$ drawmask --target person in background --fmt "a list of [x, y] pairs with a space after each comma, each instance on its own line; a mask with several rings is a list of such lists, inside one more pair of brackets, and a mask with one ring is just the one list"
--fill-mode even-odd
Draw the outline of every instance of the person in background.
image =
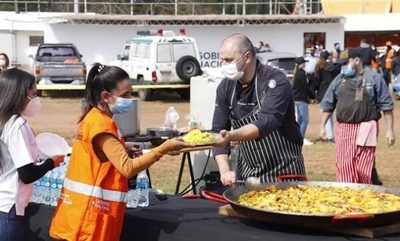
[[8, 69], [10, 63], [9, 60], [8, 56], [4, 53], [0, 53], [0, 73]]
[[[312, 88], [316, 94], [316, 101], [320, 104], [326, 92], [332, 81], [340, 72], [341, 68], [340, 64], [332, 61], [330, 53], [328, 51], [324, 51], [320, 54], [320, 58], [316, 66], [315, 75], [315, 80], [312, 84]], [[329, 143], [334, 142], [334, 121], [332, 115], [328, 120], [325, 126], [326, 134], [326, 139], [321, 139], [320, 141]], [[336, 51], [331, 51], [335, 54], [336, 54]]]
[[296, 120], [300, 127], [300, 132], [303, 138], [303, 145], [311, 145], [313, 144], [310, 140], [305, 138], [306, 131], [309, 121], [309, 111], [308, 106], [309, 102], [315, 98], [315, 97], [311, 89], [311, 86], [305, 73], [304, 68], [306, 61], [303, 57], [299, 57], [295, 59], [295, 66], [293, 82], [292, 88], [294, 101], [295, 101], [296, 115]]
[[383, 74], [383, 78], [385, 79], [387, 85], [389, 85], [391, 82], [391, 78], [392, 78], [391, 74], [392, 68], [392, 60], [395, 55], [395, 51], [392, 47], [392, 43], [391, 41], [387, 41], [385, 45], [386, 45], [387, 48], [386, 53], [384, 56]]
[[336, 51], [332, 51], [330, 52], [331, 62], [335, 64], [338, 63], [339, 56], [337, 52]]
[[334, 51], [336, 51], [337, 55], [340, 56], [341, 50], [342, 52], [341, 47], [339, 42], [335, 42], [337, 43], [334, 43]]
[[394, 76], [397, 80], [400, 80], [400, 51], [397, 51], [395, 56], [393, 57], [392, 62], [392, 72]]
[[269, 44], [268, 43], [264, 44], [263, 50], [264, 48], [265, 52], [272, 52], [272, 50]]
[[[245, 180], [249, 177], [259, 177], [261, 182], [277, 182], [280, 175], [305, 175], [305, 169], [302, 151], [302, 137], [295, 119], [295, 111], [293, 97], [290, 83], [284, 73], [270, 66], [262, 64], [256, 59], [252, 42], [245, 35], [237, 33], [225, 38], [220, 48], [220, 55], [222, 62], [222, 72], [225, 77], [217, 88], [215, 107], [212, 125], [213, 132], [220, 133], [221, 137], [215, 145], [212, 150], [220, 171], [222, 185], [234, 185], [238, 179]], [[240, 154], [236, 171], [232, 170], [229, 164], [230, 141], [237, 141]]]
[[20, 241], [24, 240], [24, 216], [25, 208], [29, 203], [32, 193], [33, 188], [32, 183], [42, 177], [50, 170], [59, 166], [64, 159], [63, 155], [54, 156], [46, 160], [40, 165], [36, 165], [38, 158], [38, 151], [34, 135], [30, 126], [26, 118], [35, 116], [41, 108], [40, 100], [37, 96], [36, 82], [35, 77], [28, 73], [18, 69], [11, 69], [3, 71], [0, 75], [0, 241]]
[[[336, 148], [336, 181], [343, 182], [375, 184], [380, 184], [374, 165], [378, 133], [378, 121], [381, 117], [381, 111], [387, 124], [386, 133], [386, 142], [388, 146], [394, 145], [395, 140], [393, 122], [393, 102], [385, 82], [381, 76], [369, 68], [364, 68], [361, 58], [361, 50], [357, 48], [348, 49], [347, 64], [342, 71], [333, 81], [329, 87], [320, 105], [323, 112], [321, 118], [320, 134], [322, 138], [326, 138], [325, 125], [328, 119], [336, 108], [337, 125], [335, 138]], [[341, 55], [343, 59], [346, 57]]]
[[266, 51], [263, 51], [264, 43], [261, 41], [260, 41], [256, 44], [255, 49], [254, 47], [256, 53], [261, 53]]
[[132, 106], [133, 102], [131, 97], [132, 87], [127, 73], [119, 67], [102, 65], [97, 63], [91, 69], [88, 75], [85, 92], [86, 107], [83, 114], [80, 118], [67, 172], [59, 201], [50, 228], [50, 236], [56, 239], [65, 240], [93, 240], [100, 241], [119, 240], [126, 206], [125, 195], [128, 190], [128, 179], [136, 175], [141, 171], [148, 168], [168, 152], [191, 146], [177, 139], [170, 139], [142, 156], [132, 159], [128, 155], [124, 145], [124, 141], [119, 138], [117, 127], [112, 118], [114, 114], [120, 114], [127, 113]]
[[371, 46], [367, 43], [365, 39], [361, 39], [360, 44], [361, 57], [364, 68], [371, 68], [372, 61], [374, 60], [375, 56], [375, 54]]
[[316, 66], [319, 58], [317, 54], [315, 49], [311, 49], [310, 55], [304, 57], [304, 58], [307, 62], [305, 63], [304, 70], [306, 73], [307, 77], [310, 81], [312, 84], [315, 80], [315, 79], [314, 75]]
[[381, 61], [379, 55], [379, 53], [374, 45], [371, 45], [371, 50], [372, 48], [374, 58], [372, 59], [371, 64], [371, 68], [375, 71], [380, 74], [382, 74], [383, 70], [382, 72]]

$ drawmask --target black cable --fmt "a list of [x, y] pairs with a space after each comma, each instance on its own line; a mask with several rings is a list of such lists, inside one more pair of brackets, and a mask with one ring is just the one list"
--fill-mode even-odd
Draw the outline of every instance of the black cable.
[[[191, 190], [192, 192], [192, 187], [191, 189], [192, 184], [189, 184], [188, 186], [183, 189], [185, 190], [183, 190], [178, 194], [180, 195], [184, 195], [190, 192]], [[201, 179], [199, 178], [194, 180], [196, 183], [196, 181], [200, 181]]]

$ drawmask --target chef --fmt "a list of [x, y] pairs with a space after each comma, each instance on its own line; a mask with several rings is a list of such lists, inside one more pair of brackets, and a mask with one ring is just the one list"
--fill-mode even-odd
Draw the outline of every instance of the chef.
[[[217, 162], [221, 177], [221, 182], [225, 185], [235, 184], [237, 180], [245, 180], [249, 177], [258, 177], [261, 182], [277, 182], [279, 176], [292, 175], [305, 176], [305, 170], [302, 149], [303, 139], [295, 119], [295, 108], [290, 84], [284, 73], [267, 65], [260, 63], [256, 58], [252, 42], [244, 34], [233, 34], [223, 40], [220, 50], [220, 55], [222, 62], [222, 71], [225, 77], [218, 87], [213, 118], [212, 130], [220, 133], [221, 137], [213, 148], [213, 154]], [[229, 164], [229, 146], [232, 141], [238, 141], [239, 157], [236, 171], [232, 170]]]

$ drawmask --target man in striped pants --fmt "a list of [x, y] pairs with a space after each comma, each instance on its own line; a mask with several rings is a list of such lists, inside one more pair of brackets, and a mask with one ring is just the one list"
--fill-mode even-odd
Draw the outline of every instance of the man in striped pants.
[[336, 130], [335, 136], [336, 148], [336, 171], [337, 181], [343, 182], [375, 184], [379, 184], [379, 180], [373, 180], [372, 175], [374, 169], [375, 155], [378, 133], [378, 122], [382, 112], [387, 125], [386, 142], [388, 146], [393, 145], [395, 141], [393, 123], [393, 103], [388, 89], [383, 78], [370, 68], [364, 68], [361, 58], [361, 52], [359, 48], [351, 48], [342, 53], [340, 57], [343, 64], [348, 63], [342, 68], [342, 72], [334, 79], [327, 91], [321, 103], [322, 112], [320, 131], [322, 138], [325, 138], [325, 124], [335, 109], [338, 124]]

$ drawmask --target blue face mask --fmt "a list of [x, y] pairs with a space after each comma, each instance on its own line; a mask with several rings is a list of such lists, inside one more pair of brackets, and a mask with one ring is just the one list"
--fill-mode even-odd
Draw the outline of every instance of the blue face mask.
[[113, 114], [124, 114], [126, 113], [131, 109], [133, 101], [131, 98], [127, 99], [127, 98], [116, 97], [116, 101], [114, 104], [110, 104], [110, 109]]
[[342, 74], [345, 76], [349, 77], [354, 76], [355, 72], [355, 70], [352, 66], [348, 64], [349, 65], [344, 66], [342, 69]]

